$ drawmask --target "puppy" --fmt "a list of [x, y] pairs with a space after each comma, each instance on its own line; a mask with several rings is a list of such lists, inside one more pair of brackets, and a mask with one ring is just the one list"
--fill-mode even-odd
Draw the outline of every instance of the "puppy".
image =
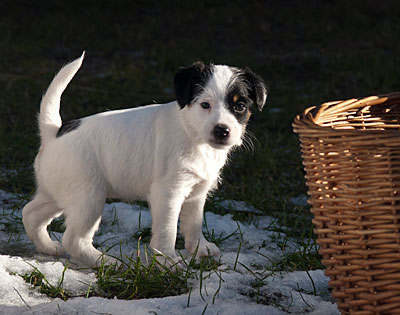
[[[84, 55], [63, 67], [53, 80], [41, 101], [39, 119], [41, 145], [34, 163], [37, 186], [36, 196], [23, 208], [23, 223], [27, 234], [41, 254], [60, 255], [66, 252], [86, 265], [97, 267], [103, 254], [92, 245], [92, 239], [99, 226], [106, 198], [120, 198], [132, 200], [146, 200], [150, 204], [152, 219], [152, 236], [150, 245], [155, 251], [171, 258], [166, 261], [179, 262], [175, 249], [178, 219], [180, 221], [180, 229], [185, 239], [185, 246], [189, 253], [197, 252], [198, 256], [219, 255], [219, 248], [205, 239], [202, 233], [203, 208], [208, 193], [217, 187], [221, 170], [231, 149], [241, 145], [252, 105], [262, 110], [268, 93], [263, 80], [248, 69], [243, 70], [223, 65], [205, 65], [199, 62], [180, 70], [174, 77], [176, 101], [122, 110], [109, 111], [69, 122], [62, 122], [59, 112], [61, 95], [82, 64]], [[46, 228], [52, 219], [64, 214], [66, 229], [62, 239], [62, 244], [50, 238]]]

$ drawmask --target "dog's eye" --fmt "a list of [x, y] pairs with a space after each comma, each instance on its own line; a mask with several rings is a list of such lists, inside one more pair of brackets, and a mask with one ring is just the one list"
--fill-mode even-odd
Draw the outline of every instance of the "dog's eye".
[[235, 111], [239, 113], [244, 112], [246, 108], [244, 104], [242, 103], [237, 103], [239, 104], [235, 104], [233, 108], [234, 110]]
[[203, 109], [209, 109], [211, 107], [209, 103], [207, 102], [203, 102], [200, 104]]

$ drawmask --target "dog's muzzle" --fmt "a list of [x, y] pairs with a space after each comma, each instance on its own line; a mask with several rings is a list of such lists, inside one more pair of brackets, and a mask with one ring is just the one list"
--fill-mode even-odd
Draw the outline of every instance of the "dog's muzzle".
[[226, 141], [230, 134], [230, 131], [228, 126], [223, 124], [219, 124], [214, 127], [213, 134], [216, 141], [222, 143]]

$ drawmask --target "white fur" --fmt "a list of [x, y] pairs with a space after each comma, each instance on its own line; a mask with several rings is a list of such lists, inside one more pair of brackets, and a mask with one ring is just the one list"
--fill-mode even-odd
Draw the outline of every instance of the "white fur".
[[[63, 67], [53, 80], [42, 100], [39, 121], [42, 143], [34, 164], [37, 182], [36, 197], [23, 208], [23, 222], [27, 233], [39, 252], [58, 256], [66, 250], [71, 256], [90, 266], [97, 266], [102, 253], [93, 247], [92, 239], [100, 223], [105, 200], [109, 197], [147, 200], [151, 206], [152, 220], [152, 234], [151, 247], [177, 261], [175, 246], [178, 218], [187, 250], [192, 253], [198, 248], [198, 256], [220, 254], [217, 246], [205, 240], [202, 231], [203, 206], [208, 192], [216, 187], [220, 171], [225, 163], [229, 151], [233, 146], [241, 144], [244, 128], [224, 105], [226, 89], [233, 72], [226, 66], [217, 66], [209, 83], [194, 103], [181, 109], [176, 102], [102, 113], [81, 119], [80, 127], [59, 137], [55, 137], [61, 125], [59, 111], [61, 94], [80, 67], [84, 56]], [[66, 230], [60, 243], [50, 239], [45, 226], [62, 213], [65, 217]], [[229, 126], [230, 136], [226, 145], [214, 144], [211, 137], [214, 126], [221, 123]], [[207, 110], [201, 107], [200, 102], [210, 102], [211, 108]]]

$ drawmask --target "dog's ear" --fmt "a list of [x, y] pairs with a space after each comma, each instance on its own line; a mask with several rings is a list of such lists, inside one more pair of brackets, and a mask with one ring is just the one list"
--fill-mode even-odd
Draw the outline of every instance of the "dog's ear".
[[245, 79], [248, 83], [249, 96], [255, 103], [260, 111], [262, 111], [266, 101], [268, 93], [266, 85], [262, 78], [251, 71], [250, 69], [246, 68], [244, 74]]
[[176, 97], [177, 101], [181, 108], [183, 108], [192, 102], [194, 98], [198, 88], [202, 87], [205, 84], [209, 71], [208, 72], [209, 67], [205, 66], [203, 62], [198, 61], [194, 63], [189, 67], [181, 68], [179, 72], [175, 74], [174, 80], [174, 84]]

